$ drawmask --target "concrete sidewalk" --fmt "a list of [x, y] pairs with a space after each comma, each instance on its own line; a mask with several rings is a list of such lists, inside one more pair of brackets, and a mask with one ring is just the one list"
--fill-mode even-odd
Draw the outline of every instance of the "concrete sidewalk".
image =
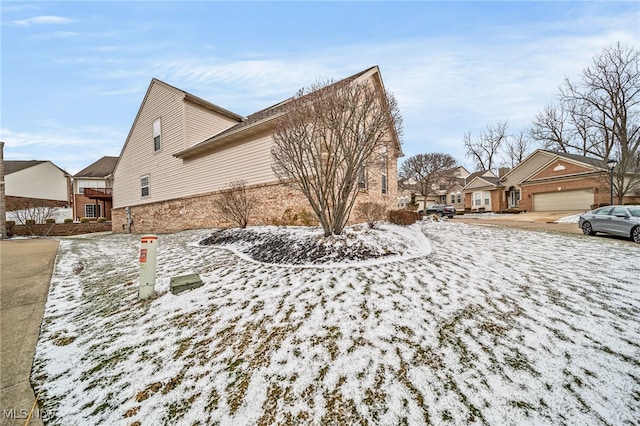
[[[18, 240], [0, 241], [0, 425], [24, 425], [35, 399], [29, 380], [36, 345], [42, 320], [59, 242], [55, 240], [43, 239], [24, 239]], [[34, 410], [34, 415], [28, 425], [43, 425], [42, 421], [38, 418], [39, 410]]]

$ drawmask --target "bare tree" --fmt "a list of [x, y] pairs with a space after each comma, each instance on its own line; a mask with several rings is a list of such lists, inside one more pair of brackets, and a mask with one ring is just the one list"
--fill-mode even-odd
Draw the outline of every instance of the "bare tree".
[[456, 169], [457, 161], [451, 155], [443, 153], [429, 153], [425, 154], [420, 154], [410, 157], [402, 163], [399, 173], [400, 183], [407, 186], [407, 182], [414, 182], [422, 196], [427, 197], [432, 190], [433, 185], [443, 183], [448, 186], [452, 184], [456, 177]]
[[392, 154], [401, 131], [401, 118], [395, 98], [374, 82], [360, 82], [352, 80], [343, 80], [337, 83], [319, 82], [307, 89], [300, 90], [295, 97], [284, 105], [286, 111], [276, 122], [272, 152], [274, 160], [273, 169], [281, 182], [303, 193], [323, 228], [325, 236], [340, 234], [347, 222], [358, 192], [359, 183], [366, 169], [385, 167], [388, 157]]
[[509, 125], [508, 121], [500, 121], [493, 125], [487, 125], [485, 129], [479, 136], [473, 139], [470, 131], [464, 135], [464, 142], [467, 152], [467, 156], [471, 157], [478, 171], [483, 170], [492, 170], [498, 166], [498, 158], [501, 146], [507, 137], [507, 130]]
[[19, 198], [12, 203], [14, 210], [11, 212], [19, 224], [25, 225], [28, 232], [32, 235], [42, 235], [44, 228], [38, 225], [46, 224], [47, 219], [53, 218], [56, 210], [55, 204], [45, 200], [41, 200], [30, 198]]
[[257, 202], [257, 198], [248, 194], [246, 187], [246, 182], [243, 180], [237, 180], [229, 183], [219, 196], [215, 199], [214, 203], [221, 217], [230, 222], [237, 224], [239, 227], [244, 228], [248, 225], [249, 217]]
[[640, 164], [638, 160], [640, 149], [640, 52], [637, 48], [624, 46], [619, 43], [605, 49], [593, 59], [593, 63], [582, 72], [579, 81], [572, 81], [566, 78], [559, 91], [559, 105], [550, 106], [537, 116], [533, 124], [532, 137], [544, 143], [547, 147], [565, 152], [570, 152], [603, 160], [616, 159], [618, 163], [615, 176], [614, 190], [621, 201], [625, 193], [632, 193], [640, 184]]
[[508, 167], [513, 168], [519, 164], [531, 153], [534, 143], [528, 135], [526, 131], [523, 130], [518, 133], [513, 135], [509, 135], [506, 140], [503, 148], [504, 152], [504, 156]]

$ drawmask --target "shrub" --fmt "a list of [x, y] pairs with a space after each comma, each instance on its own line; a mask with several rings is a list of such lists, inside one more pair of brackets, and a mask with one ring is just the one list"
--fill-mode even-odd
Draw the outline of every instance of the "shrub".
[[83, 217], [80, 219], [80, 223], [89, 223], [90, 221], [90, 219], [86, 217]]
[[15, 221], [11, 220], [7, 220], [5, 223], [6, 237], [11, 237], [14, 235], [15, 225]]
[[410, 225], [416, 222], [420, 217], [418, 213], [410, 211], [404, 210], [390, 210], [388, 213], [389, 222], [399, 225], [406, 226]]
[[73, 223], [73, 219], [71, 218], [65, 218], [64, 221], [64, 223]]
[[45, 220], [45, 223], [48, 224], [54, 224], [56, 223], [55, 219], [51, 218], [49, 218]]
[[271, 218], [270, 222], [272, 225], [282, 227], [298, 225], [307, 226], [311, 226], [318, 223], [315, 217], [312, 213], [305, 210], [295, 213], [289, 208], [285, 209], [280, 218]]
[[387, 208], [383, 204], [371, 202], [360, 203], [356, 208], [356, 212], [362, 216], [372, 230], [375, 226], [375, 223], [384, 219], [387, 212]]
[[36, 223], [34, 219], [26, 219], [25, 221], [25, 225], [35, 225], [35, 223]]
[[98, 223], [105, 223], [107, 221], [106, 217], [100, 217], [97, 219]]

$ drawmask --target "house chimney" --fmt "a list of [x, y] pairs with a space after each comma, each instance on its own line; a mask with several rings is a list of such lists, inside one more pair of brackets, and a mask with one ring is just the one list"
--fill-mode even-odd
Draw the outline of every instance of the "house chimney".
[[498, 177], [500, 178], [502, 177], [510, 171], [511, 169], [507, 167], [500, 167], [498, 171]]

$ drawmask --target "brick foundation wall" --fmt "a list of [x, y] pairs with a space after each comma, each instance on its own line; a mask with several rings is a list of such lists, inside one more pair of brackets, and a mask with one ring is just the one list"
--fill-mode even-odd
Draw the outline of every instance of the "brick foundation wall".
[[[131, 233], [168, 233], [191, 229], [222, 227], [235, 225], [220, 218], [216, 211], [215, 201], [221, 192], [214, 192], [206, 194], [130, 207], [132, 220]], [[317, 224], [317, 220], [305, 197], [298, 191], [278, 183], [247, 187], [248, 195], [258, 197], [258, 203], [249, 220], [249, 225], [270, 225], [279, 223], [297, 214], [299, 219], [298, 224], [305, 224], [304, 217], [310, 218], [313, 225]], [[381, 183], [372, 182], [368, 189], [360, 192], [348, 223], [359, 223], [363, 221], [357, 214], [357, 204], [364, 202], [375, 202], [382, 203], [390, 209], [394, 209], [397, 201], [397, 182], [389, 181], [387, 194], [381, 194]], [[125, 208], [112, 209], [112, 230], [119, 233], [128, 232]]]

